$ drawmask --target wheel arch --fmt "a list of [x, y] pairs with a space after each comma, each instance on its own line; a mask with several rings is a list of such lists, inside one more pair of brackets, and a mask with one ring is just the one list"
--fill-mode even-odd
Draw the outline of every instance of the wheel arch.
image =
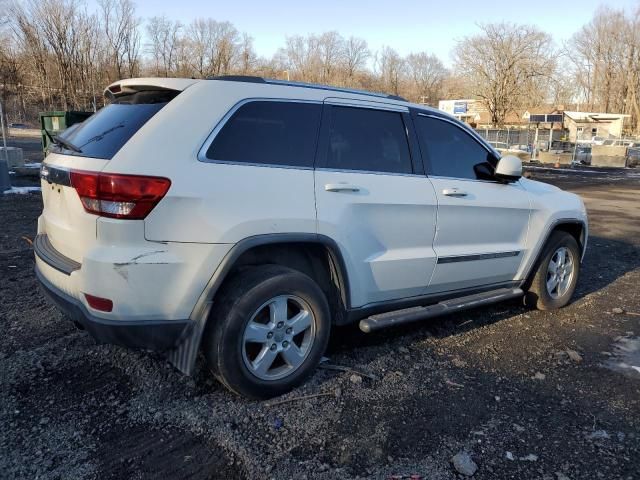
[[558, 231], [562, 231], [571, 235], [577, 242], [581, 252], [581, 260], [584, 256], [586, 249], [588, 234], [588, 226], [584, 220], [571, 218], [559, 219], [551, 223], [547, 228], [543, 241], [539, 243], [538, 248], [529, 265], [525, 271], [524, 280], [521, 282], [524, 289], [531, 281], [534, 275], [544, 249], [553, 233]]
[[[236, 268], [252, 264], [243, 263], [243, 259], [260, 249], [276, 248], [281, 251], [286, 250], [291, 257], [300, 259], [300, 252], [306, 248], [308, 251], [322, 249], [326, 254], [327, 264], [330, 269], [329, 276], [335, 277], [339, 303], [338, 305], [331, 305], [335, 323], [342, 323], [347, 321], [346, 313], [350, 306], [350, 286], [347, 267], [340, 248], [334, 240], [324, 235], [309, 233], [279, 233], [253, 236], [244, 239], [235, 244], [225, 256], [220, 264], [211, 277], [200, 296], [190, 316], [191, 328], [175, 349], [168, 354], [169, 361], [177, 368], [184, 373], [189, 374], [193, 373], [203, 331], [209, 319], [211, 310], [216, 294]], [[305, 269], [289, 264], [285, 265], [309, 274]], [[293, 253], [297, 247], [298, 254]]]

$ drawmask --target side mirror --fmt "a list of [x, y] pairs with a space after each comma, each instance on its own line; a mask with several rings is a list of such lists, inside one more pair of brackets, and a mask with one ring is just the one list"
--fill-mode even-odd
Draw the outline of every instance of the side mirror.
[[494, 175], [497, 179], [512, 182], [510, 181], [515, 181], [522, 177], [522, 162], [518, 157], [510, 155], [500, 157]]

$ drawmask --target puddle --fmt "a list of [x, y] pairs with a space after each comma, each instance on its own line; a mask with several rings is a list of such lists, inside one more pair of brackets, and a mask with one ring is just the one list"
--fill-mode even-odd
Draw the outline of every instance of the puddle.
[[640, 380], [640, 337], [623, 337], [614, 343], [611, 357], [601, 365], [607, 368]]

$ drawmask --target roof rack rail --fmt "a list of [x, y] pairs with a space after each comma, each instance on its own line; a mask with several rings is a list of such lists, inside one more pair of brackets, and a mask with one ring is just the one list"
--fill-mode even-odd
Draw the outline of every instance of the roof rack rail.
[[379, 97], [400, 101], [408, 101], [399, 95], [394, 95], [357, 89], [353, 89], [312, 83], [272, 79], [255, 76], [237, 75], [224, 75], [222, 76], [215, 76], [207, 77], [207, 80], [212, 80], [231, 81], [253, 83], [260, 83], [276, 85], [300, 87], [356, 94]]
[[251, 83], [267, 83], [265, 79], [261, 77], [256, 76], [242, 75], [224, 75], [220, 76], [210, 76], [205, 79], [210, 80], [233, 81]]

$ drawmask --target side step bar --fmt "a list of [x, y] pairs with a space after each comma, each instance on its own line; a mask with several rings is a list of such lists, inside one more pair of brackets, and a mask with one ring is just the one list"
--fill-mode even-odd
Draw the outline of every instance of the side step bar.
[[408, 308], [374, 315], [360, 321], [359, 327], [363, 332], [368, 333], [385, 328], [419, 321], [479, 306], [485, 305], [523, 296], [524, 294], [523, 290], [519, 288], [512, 289], [506, 288], [490, 291], [466, 296], [448, 300], [428, 306]]

